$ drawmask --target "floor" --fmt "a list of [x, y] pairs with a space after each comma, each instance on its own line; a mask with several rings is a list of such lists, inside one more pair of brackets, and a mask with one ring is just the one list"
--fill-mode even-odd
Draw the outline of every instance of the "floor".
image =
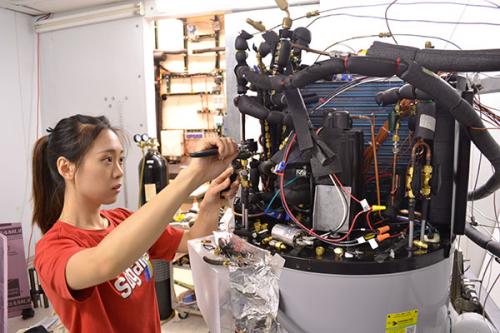
[[[193, 314], [189, 314], [187, 318], [181, 320], [178, 315], [166, 322], [161, 324], [162, 332], [175, 333], [205, 333], [209, 332], [208, 328], [205, 322], [201, 316]], [[191, 271], [186, 269], [174, 268], [173, 272], [173, 276], [175, 280], [179, 280], [186, 283], [193, 284]], [[181, 293], [186, 290], [186, 289], [176, 284], [175, 283], [174, 288], [177, 296]]]
[[163, 333], [205, 333], [209, 332], [206, 324], [201, 316], [194, 315], [190, 315], [185, 319], [181, 319], [176, 315], [173, 319], [163, 324], [162, 324], [161, 328]]

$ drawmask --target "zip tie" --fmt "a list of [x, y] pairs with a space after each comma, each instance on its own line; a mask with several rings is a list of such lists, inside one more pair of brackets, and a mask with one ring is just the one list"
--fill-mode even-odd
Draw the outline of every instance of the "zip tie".
[[287, 164], [283, 161], [282, 161], [276, 165], [273, 171], [275, 172], [273, 173], [280, 173], [285, 169], [286, 165]]
[[364, 212], [367, 212], [371, 210], [371, 208], [367, 200], [365, 199], [364, 199], [360, 201], [360, 203]]

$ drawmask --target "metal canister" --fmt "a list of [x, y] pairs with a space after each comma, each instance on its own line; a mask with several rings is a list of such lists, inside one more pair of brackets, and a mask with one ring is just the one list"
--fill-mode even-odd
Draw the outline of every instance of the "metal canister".
[[272, 229], [271, 234], [274, 240], [275, 239], [281, 241], [287, 245], [292, 246], [292, 247], [295, 245], [296, 239], [302, 235], [303, 231], [300, 229], [281, 224], [276, 224]]

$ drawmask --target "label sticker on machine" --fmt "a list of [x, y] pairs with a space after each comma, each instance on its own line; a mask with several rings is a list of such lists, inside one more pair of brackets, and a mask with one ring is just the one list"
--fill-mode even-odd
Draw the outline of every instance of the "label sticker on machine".
[[395, 313], [387, 314], [386, 321], [386, 328], [385, 333], [416, 333], [416, 327], [418, 319], [418, 309], [400, 313]]
[[420, 121], [419, 123], [420, 127], [426, 128], [427, 129], [433, 132], [435, 131], [436, 121], [436, 119], [435, 118], [425, 114], [422, 114], [420, 117]]

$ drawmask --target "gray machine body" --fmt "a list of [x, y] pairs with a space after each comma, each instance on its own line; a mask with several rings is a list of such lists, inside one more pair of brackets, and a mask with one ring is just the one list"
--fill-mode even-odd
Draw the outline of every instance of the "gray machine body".
[[449, 333], [449, 325], [448, 309], [449, 299], [449, 282], [451, 275], [451, 260], [448, 258], [425, 268], [392, 274], [368, 275], [346, 275], [315, 273], [285, 268], [280, 276], [280, 310], [306, 333], [382, 333], [391, 332], [386, 329], [387, 315], [401, 313], [418, 309], [418, 318], [416, 329], [410, 328], [404, 332], [419, 333]]

